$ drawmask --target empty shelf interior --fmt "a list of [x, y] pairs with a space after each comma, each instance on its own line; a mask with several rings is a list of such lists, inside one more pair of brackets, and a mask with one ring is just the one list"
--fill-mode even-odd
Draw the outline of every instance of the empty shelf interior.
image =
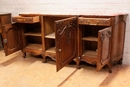
[[83, 40], [88, 41], [98, 41], [98, 38], [97, 37], [89, 36], [87, 37], [83, 37], [82, 41]]
[[45, 38], [55, 39], [55, 32], [51, 33], [45, 36]]
[[85, 56], [93, 58], [97, 58], [97, 51], [95, 51], [87, 50], [87, 52], [86, 50], [82, 56]]
[[52, 47], [47, 50], [46, 51], [46, 52], [55, 53], [56, 53], [56, 47]]

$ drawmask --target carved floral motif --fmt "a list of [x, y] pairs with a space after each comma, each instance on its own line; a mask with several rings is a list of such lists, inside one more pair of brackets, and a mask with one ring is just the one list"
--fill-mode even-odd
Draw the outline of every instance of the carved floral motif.
[[75, 18], [70, 21], [69, 22], [63, 21], [57, 23], [57, 27], [55, 28], [59, 29], [57, 31], [57, 35], [62, 36], [65, 32], [66, 36], [65, 34], [66, 38], [66, 40], [69, 44], [70, 40], [71, 34], [76, 28], [76, 19]]

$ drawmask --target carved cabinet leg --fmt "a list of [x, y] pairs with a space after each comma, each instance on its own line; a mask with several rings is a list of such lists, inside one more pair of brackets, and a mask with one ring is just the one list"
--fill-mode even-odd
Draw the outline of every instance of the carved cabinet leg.
[[41, 62], [46, 63], [47, 62], [47, 58], [45, 56], [43, 51], [41, 54], [42, 58], [43, 56], [43, 61]]
[[80, 59], [79, 58], [75, 58], [74, 60], [76, 63], [77, 69], [80, 69], [79, 62], [80, 64]]
[[47, 58], [45, 57], [43, 57], [43, 63], [46, 63], [47, 62]]

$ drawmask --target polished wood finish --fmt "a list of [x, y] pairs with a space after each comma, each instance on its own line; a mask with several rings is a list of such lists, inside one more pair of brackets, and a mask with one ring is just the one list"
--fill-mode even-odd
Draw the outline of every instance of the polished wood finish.
[[104, 26], [110, 26], [110, 22], [111, 24], [110, 19], [111, 18], [89, 18], [83, 17], [79, 17], [78, 20], [78, 24], [87, 25], [91, 25]]
[[17, 51], [21, 49], [22, 49], [22, 33], [20, 28], [19, 30], [19, 24], [7, 24], [2, 27], [2, 31], [3, 41], [5, 54], [8, 55]]
[[24, 16], [16, 16], [18, 17], [14, 17], [11, 19], [15, 22], [20, 23], [35, 23], [39, 22], [39, 16], [32, 16], [28, 17]]
[[23, 54], [24, 59], [26, 57], [26, 53], [32, 53], [30, 54], [37, 56], [35, 55], [39, 55], [43, 56], [43, 49], [42, 38], [43, 38], [41, 26], [40, 17], [39, 15], [25, 15], [27, 16], [23, 15], [19, 15], [18, 17], [13, 17], [12, 20], [13, 18], [13, 22], [19, 23], [21, 26], [22, 27], [18, 27], [21, 29], [22, 33], [22, 42], [23, 46], [21, 50], [22, 50]]
[[75, 17], [73, 18], [69, 18], [61, 20], [59, 20], [55, 22], [56, 34], [56, 55], [57, 71], [58, 71], [71, 61], [75, 58], [77, 57], [77, 18]]
[[11, 22], [11, 13], [0, 13], [0, 25], [10, 24]]
[[60, 20], [66, 18], [66, 16], [42, 16], [41, 21], [43, 21], [42, 24], [42, 30], [43, 30], [42, 34], [44, 38], [43, 39], [43, 43], [44, 49], [43, 50], [44, 54], [44, 58], [43, 62], [46, 62], [47, 61], [47, 57], [49, 57], [56, 61], [58, 60], [56, 58], [57, 54], [56, 49], [57, 51], [56, 42], [57, 44], [56, 37], [56, 29], [54, 25], [57, 20]]
[[[89, 24], [85, 22], [86, 23], [79, 23], [78, 21], [79, 25], [79, 30], [82, 32], [77, 32], [82, 36], [80, 37], [79, 38], [80, 44], [78, 44], [80, 48], [79, 47], [80, 54], [79, 54], [81, 58], [81, 61], [84, 61], [91, 64], [97, 65], [97, 70], [99, 70], [104, 66], [105, 66], [107, 63], [109, 67], [109, 71], [111, 72], [111, 68], [109, 64], [110, 64], [110, 46], [111, 38], [110, 40], [111, 34], [111, 27], [107, 27], [107, 25], [105, 28], [106, 22], [105, 24], [105, 25], [101, 24], [96, 26], [94, 22], [90, 22]], [[100, 21], [104, 21], [106, 19], [101, 18]], [[93, 18], [89, 18], [89, 20], [94, 20]], [[79, 21], [83, 20], [80, 17]], [[111, 22], [107, 22], [109, 25], [110, 23]], [[85, 19], [87, 18], [82, 18]]]
[[[79, 22], [78, 22], [80, 26], [79, 27], [78, 33], [79, 39], [78, 40], [79, 44], [78, 49], [78, 56], [82, 62], [83, 61], [84, 61], [91, 64], [96, 64], [97, 66], [97, 70], [100, 70], [102, 66], [108, 65], [109, 72], [111, 72], [111, 70], [112, 64], [117, 63], [121, 64], [122, 63], [123, 55], [124, 46], [125, 32], [126, 20], [127, 14], [123, 15], [105, 16], [83, 16], [79, 18]], [[109, 40], [105, 40], [104, 44], [104, 46], [102, 42], [102, 45], [101, 43], [101, 41], [100, 41], [95, 38], [96, 33], [95, 32], [98, 32], [97, 29], [103, 29], [109, 27], [111, 28], [111, 32], [110, 32], [105, 36], [110, 36]], [[88, 50], [89, 49], [96, 50], [94, 51], [96, 52], [91, 51], [93, 52], [89, 51], [88, 53], [85, 52], [84, 54], [83, 50], [87, 47], [86, 46], [88, 44]], [[86, 34], [88, 33], [88, 37], [85, 37], [82, 36], [86, 35], [82, 32], [85, 32], [85, 29], [90, 29], [93, 31], [86, 31]], [[83, 44], [81, 40], [82, 40], [90, 41], [90, 43], [89, 43], [85, 43], [86, 45], [84, 46], [81, 45]], [[94, 37], [90, 37], [90, 32], [94, 32], [92, 34]], [[94, 57], [97, 56], [98, 54], [98, 58], [95, 59]], [[95, 49], [96, 45], [99, 47], [96, 49]], [[103, 59], [106, 62], [104, 63], [103, 64]], [[87, 56], [86, 55], [91, 57], [85, 57], [83, 56]], [[98, 17], [98, 21], [97, 23], [97, 19]], [[95, 42], [95, 43], [91, 43], [91, 42]], [[101, 45], [100, 47], [99, 44], [101, 44]], [[102, 35], [97, 36], [100, 37], [100, 36]], [[89, 19], [89, 24], [88, 22]], [[98, 43], [98, 46], [97, 44], [96, 43]], [[83, 21], [82, 19], [83, 17]], [[95, 21], [94, 19], [95, 17]], [[84, 37], [81, 38], [80, 37]], [[106, 54], [106, 58], [105, 56]], [[95, 27], [97, 28], [94, 28]], [[84, 31], [83, 30], [84, 28]], [[102, 48], [103, 47], [105, 48]], [[100, 51], [102, 52], [99, 52]]]
[[11, 24], [11, 13], [0, 13], [0, 38], [1, 42], [0, 40], [0, 45], [4, 47], [3, 43], [2, 30], [2, 26], [6, 24]]
[[[110, 73], [111, 71], [112, 65], [116, 62], [122, 64], [124, 45], [125, 34], [126, 20], [127, 14], [123, 14], [103, 15], [65, 15], [37, 14], [20, 14], [19, 17], [13, 17], [13, 20], [17, 26], [14, 27], [10, 25], [4, 27], [4, 32], [8, 31], [7, 30], [11, 31], [15, 31], [14, 35], [18, 35], [17, 38], [15, 37], [10, 36], [11, 39], [10, 46], [14, 47], [13, 45], [18, 46], [17, 44], [21, 42], [19, 46], [24, 54], [23, 57], [26, 57], [26, 52], [30, 52], [34, 55], [41, 55], [43, 58], [43, 62], [47, 62], [47, 57], [49, 57], [56, 61], [57, 68], [57, 72], [58, 71], [66, 65], [73, 60], [76, 62], [77, 68], [81, 68], [79, 66], [80, 61], [84, 61], [88, 63], [93, 64], [97, 66], [96, 69], [99, 70], [106, 65], [108, 65], [108, 69]], [[13, 33], [11, 32], [12, 33], [8, 33], [2, 34], [6, 37], [7, 34], [12, 35]], [[5, 50], [6, 54], [10, 54], [6, 51]], [[8, 45], [4, 47], [8, 48]], [[3, 42], [6, 43], [6, 40]], [[17, 40], [18, 42], [15, 41]], [[12, 41], [12, 45], [11, 44]]]
[[126, 16], [120, 15], [119, 16], [113, 17], [112, 23], [113, 21], [112, 28], [112, 39], [111, 37], [112, 41], [111, 45], [112, 43], [111, 47], [112, 45], [111, 50], [111, 61], [114, 63], [120, 62], [118, 63], [122, 64], [123, 55], [124, 51], [124, 44], [125, 36], [126, 22], [126, 17], [128, 16], [124, 15]]

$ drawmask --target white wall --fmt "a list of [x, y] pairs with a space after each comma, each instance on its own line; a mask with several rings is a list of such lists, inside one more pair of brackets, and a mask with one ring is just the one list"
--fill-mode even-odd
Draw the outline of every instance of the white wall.
[[[57, 13], [75, 13], [73, 14], [80, 13], [111, 13], [116, 12], [114, 13], [124, 12], [130, 14], [130, 0], [0, 0], [0, 12], [12, 13], [12, 16], [15, 16], [19, 14], [20, 13], [54, 13], [52, 14]], [[127, 19], [126, 34], [125, 45], [124, 54], [124, 58], [123, 63], [125, 64], [129, 64], [130, 66], [130, 18], [129, 15]]]

